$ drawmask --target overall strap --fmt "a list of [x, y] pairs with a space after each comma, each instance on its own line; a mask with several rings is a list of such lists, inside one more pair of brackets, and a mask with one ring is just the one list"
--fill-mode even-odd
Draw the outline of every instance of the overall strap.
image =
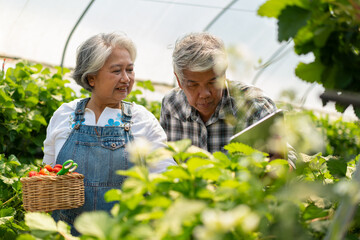
[[132, 110], [133, 104], [128, 102], [122, 101], [122, 105], [121, 110], [122, 108], [122, 121], [124, 124], [124, 129], [127, 134], [126, 134], [128, 142], [130, 142], [134, 140], [133, 136], [131, 132], [131, 128]]
[[121, 119], [123, 123], [131, 123], [132, 115], [132, 110], [133, 104], [125, 101], [122, 101], [122, 107], [121, 105], [122, 113], [122, 119]]
[[75, 120], [76, 126], [82, 122], [84, 121], [84, 117], [86, 104], [87, 104], [90, 99], [91, 98], [86, 98], [81, 100], [80, 100], [77, 104], [75, 111]]

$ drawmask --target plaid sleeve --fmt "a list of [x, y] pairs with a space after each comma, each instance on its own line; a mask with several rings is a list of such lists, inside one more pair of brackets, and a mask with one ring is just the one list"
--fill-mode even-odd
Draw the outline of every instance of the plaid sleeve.
[[251, 126], [249, 125], [253, 124], [266, 116], [271, 113], [276, 111], [277, 109], [276, 105], [275, 104], [270, 98], [264, 96], [262, 97], [253, 99], [253, 100], [248, 103], [249, 105], [246, 121], [246, 126]]
[[[167, 136], [170, 136], [170, 132], [171, 128], [169, 125], [170, 123], [169, 119], [170, 115], [170, 111], [169, 111], [165, 102], [165, 98], [164, 100], [163, 98], [162, 103], [160, 117], [160, 124], [164, 130]], [[169, 137], [167, 137], [167, 138], [169, 142]]]

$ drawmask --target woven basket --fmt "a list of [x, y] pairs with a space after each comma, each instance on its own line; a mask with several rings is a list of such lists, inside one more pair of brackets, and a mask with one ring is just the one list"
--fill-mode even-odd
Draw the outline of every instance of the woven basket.
[[38, 176], [21, 178], [23, 197], [23, 204], [26, 211], [41, 211], [47, 212], [55, 210], [76, 208], [82, 206], [85, 200], [84, 195], [84, 175], [80, 174], [68, 174], [70, 175], [52, 176]]

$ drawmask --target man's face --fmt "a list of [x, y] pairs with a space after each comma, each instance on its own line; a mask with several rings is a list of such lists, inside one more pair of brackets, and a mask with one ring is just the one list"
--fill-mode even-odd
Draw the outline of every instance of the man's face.
[[200, 114], [201, 117], [204, 122], [208, 121], [214, 112], [215, 112], [216, 108], [222, 97], [222, 92], [225, 80], [225, 76], [219, 76], [215, 74], [213, 70], [209, 70], [204, 72], [195, 72], [184, 70], [183, 73], [183, 80], [181, 83], [178, 78], [178, 83], [180, 87], [184, 92], [190, 105], [194, 107]]

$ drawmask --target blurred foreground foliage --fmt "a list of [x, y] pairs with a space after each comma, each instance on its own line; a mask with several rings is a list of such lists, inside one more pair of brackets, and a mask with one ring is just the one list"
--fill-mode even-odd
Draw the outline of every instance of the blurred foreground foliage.
[[[334, 157], [324, 157], [321, 153], [311, 156], [302, 154], [295, 169], [291, 170], [286, 160], [280, 159], [269, 161], [267, 154], [260, 152], [240, 143], [233, 143], [226, 146], [228, 154], [218, 152], [211, 154], [191, 145], [189, 140], [170, 142], [166, 149], [160, 149], [150, 153], [144, 152], [144, 147], [138, 146], [138, 156], [132, 159], [137, 165], [131, 169], [117, 173], [128, 176], [121, 189], [110, 190], [104, 197], [109, 201], [115, 201], [111, 214], [101, 211], [84, 213], [75, 220], [75, 227], [81, 234], [80, 238], [71, 236], [69, 226], [60, 221], [56, 223], [47, 213], [27, 213], [25, 217], [26, 224], [31, 231], [17, 238], [22, 240], [39, 238], [44, 239], [188, 239], [210, 240], [233, 239], [323, 239], [329, 230], [338, 206], [344, 198], [353, 198], [358, 185], [350, 180], [360, 156], [346, 162], [344, 170], [342, 165], [330, 164]], [[147, 168], [142, 165], [144, 157], [149, 165], [162, 158], [172, 156], [179, 165], [170, 167], [168, 171], [160, 174], [149, 174]], [[349, 227], [346, 223], [338, 225], [336, 229], [345, 230], [348, 239], [358, 236], [360, 224], [357, 214]], [[330, 239], [339, 239], [339, 232], [335, 232]]]
[[[359, 122], [331, 121], [327, 118], [317, 116], [311, 112], [302, 112], [301, 115], [289, 113], [287, 118], [291, 123], [289, 128], [293, 133], [293, 146], [301, 150], [295, 171], [290, 169], [286, 160], [279, 159], [269, 162], [267, 154], [259, 152], [241, 144], [231, 144], [227, 146], [228, 154], [218, 153], [211, 154], [193, 146], [186, 140], [168, 144], [168, 148], [146, 153], [140, 146], [138, 150], [149, 165], [165, 157], [172, 157], [180, 164], [161, 174], [151, 174], [140, 164], [127, 171], [119, 171], [119, 174], [128, 176], [121, 190], [115, 189], [106, 194], [107, 200], [116, 202], [111, 215], [103, 212], [95, 212], [85, 213], [76, 220], [75, 226], [82, 235], [80, 239], [323, 239], [333, 224], [336, 211], [344, 199], [355, 199], [358, 187], [357, 182], [352, 180], [360, 152], [359, 137]], [[9, 68], [6, 73], [0, 72], [0, 102], [3, 106], [0, 111], [0, 137], [3, 142], [0, 153], [0, 235], [2, 239], [78, 239], [70, 234], [69, 226], [63, 222], [54, 222], [50, 215], [45, 213], [26, 213], [23, 208], [20, 178], [40, 165], [42, 153], [42, 143], [45, 138], [47, 123], [55, 110], [63, 103], [76, 98], [76, 94], [64, 84], [69, 82], [57, 73], [52, 73], [38, 64], [20, 62], [13, 68]], [[127, 99], [144, 105], [159, 117], [161, 104], [157, 102], [147, 102], [142, 96], [140, 90], [134, 89]], [[357, 210], [349, 226], [345, 222], [337, 228], [344, 229], [348, 239], [356, 238], [360, 233], [360, 215]], [[138, 82], [138, 88], [154, 91], [150, 81]], [[297, 127], [295, 123], [308, 121], [302, 119], [309, 119], [313, 127]], [[323, 152], [316, 152], [315, 141], [324, 141]], [[88, 92], [81, 92], [82, 97], [89, 96]]]

